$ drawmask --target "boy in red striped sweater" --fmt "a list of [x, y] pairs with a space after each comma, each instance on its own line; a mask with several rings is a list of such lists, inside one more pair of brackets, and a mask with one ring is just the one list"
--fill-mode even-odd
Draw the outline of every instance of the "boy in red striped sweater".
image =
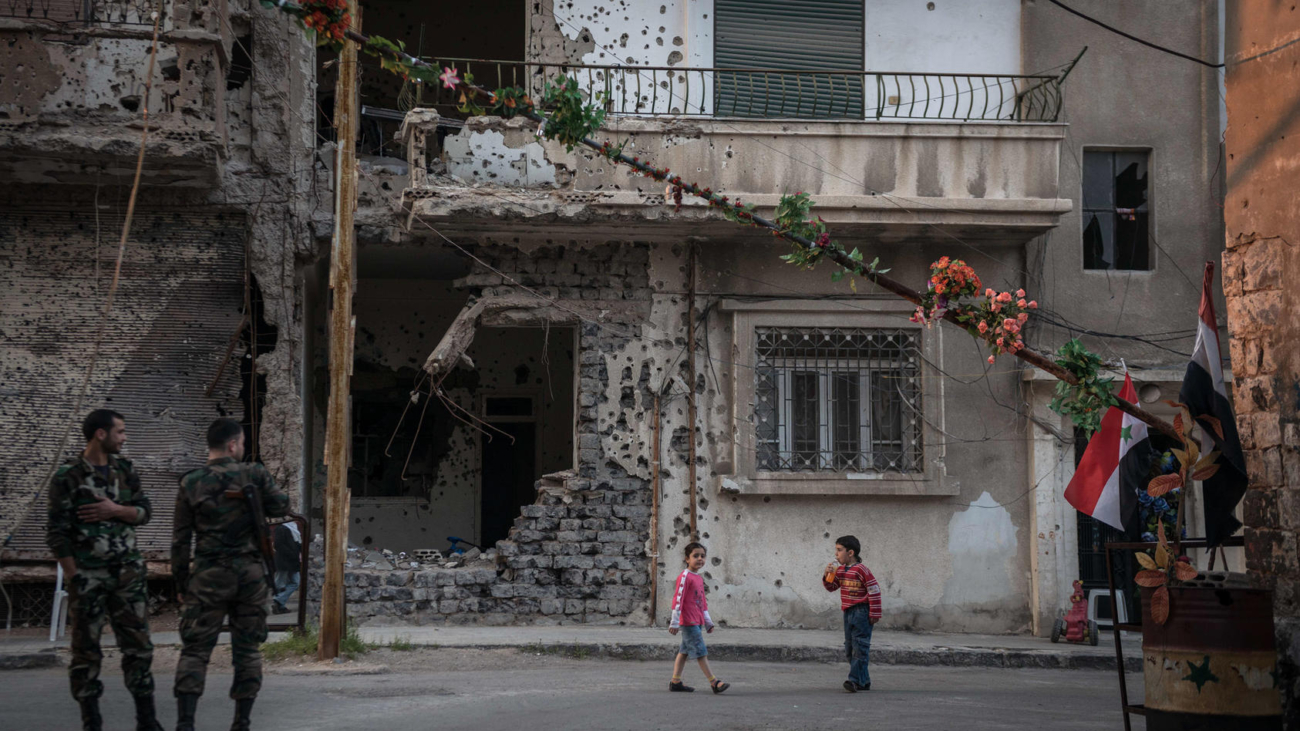
[[861, 545], [856, 537], [849, 535], [836, 539], [836, 561], [827, 565], [822, 581], [827, 591], [840, 590], [845, 632], [845, 646], [850, 664], [849, 678], [842, 684], [847, 692], [867, 691], [872, 688], [868, 669], [871, 638], [873, 627], [882, 617], [879, 584], [873, 575], [859, 560]]

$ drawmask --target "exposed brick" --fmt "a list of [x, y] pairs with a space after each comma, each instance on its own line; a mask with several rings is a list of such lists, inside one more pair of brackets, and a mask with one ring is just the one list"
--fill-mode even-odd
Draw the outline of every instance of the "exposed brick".
[[1247, 526], [1273, 526], [1278, 524], [1278, 491], [1270, 488], [1254, 487], [1248, 489], [1242, 501], [1243, 521]]
[[1253, 446], [1260, 449], [1278, 446], [1282, 443], [1281, 417], [1276, 413], [1267, 412], [1254, 414], [1251, 418], [1253, 425]]
[[1282, 260], [1284, 250], [1270, 241], [1261, 241], [1233, 252], [1232, 262], [1239, 263], [1239, 270], [1232, 273], [1234, 279], [1240, 275], [1242, 291], [1249, 293], [1259, 290], [1271, 290], [1280, 289], [1283, 285], [1283, 273], [1285, 269]]
[[1277, 323], [1283, 308], [1282, 292], [1278, 290], [1246, 293], [1238, 297], [1234, 297], [1228, 301], [1228, 326], [1234, 337], [1238, 337], [1267, 331]]

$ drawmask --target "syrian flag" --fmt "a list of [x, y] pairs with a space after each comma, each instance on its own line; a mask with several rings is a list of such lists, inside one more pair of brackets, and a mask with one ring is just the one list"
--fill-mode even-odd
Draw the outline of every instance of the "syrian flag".
[[[1148, 437], [1147, 424], [1112, 406], [1103, 417], [1100, 428], [1093, 436], [1065, 492], [1066, 501], [1079, 511], [1126, 533], [1137, 525], [1137, 491], [1146, 489], [1149, 478], [1148, 472], [1155, 452]], [[1119, 392], [1119, 398], [1136, 404], [1137, 393], [1126, 371], [1123, 389]]]
[[1234, 414], [1225, 388], [1217, 323], [1212, 293], [1214, 264], [1208, 261], [1205, 268], [1196, 339], [1192, 358], [1188, 365], [1180, 393], [1180, 399], [1188, 408], [1192, 417], [1201, 427], [1201, 454], [1207, 454], [1212, 450], [1220, 450], [1220, 470], [1202, 482], [1207, 542], [1210, 547], [1218, 545], [1226, 538], [1232, 536], [1242, 525], [1233, 514], [1247, 487], [1248, 480]]

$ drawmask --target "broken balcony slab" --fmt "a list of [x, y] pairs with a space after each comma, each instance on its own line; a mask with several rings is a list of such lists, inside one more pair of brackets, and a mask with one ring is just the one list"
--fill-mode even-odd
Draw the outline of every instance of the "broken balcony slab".
[[0, 103], [0, 183], [82, 185], [101, 179], [128, 178], [135, 172], [142, 139], [142, 116], [147, 111], [149, 133], [142, 165], [142, 185], [209, 188], [219, 185], [228, 151], [226, 107], [229, 38], [224, 38], [225, 6], [200, 13], [189, 13], [181, 2], [174, 9], [180, 14], [165, 13], [154, 59], [151, 66], [152, 30], [147, 21], [78, 27], [71, 36], [65, 24], [26, 18], [0, 18], [0, 66], [18, 69]]
[[[642, 119], [621, 118], [609, 123], [598, 137], [623, 144], [626, 155], [642, 157], [689, 180], [758, 207], [760, 214], [771, 214], [782, 195], [803, 191], [814, 195], [817, 213], [842, 236], [868, 236], [885, 243], [919, 242], [950, 234], [969, 241], [1018, 246], [1052, 228], [1072, 204], [1059, 196], [1059, 154], [1066, 126], [1058, 124], [824, 122]], [[540, 141], [528, 121], [474, 117], [437, 147], [437, 114], [417, 109], [403, 126], [411, 164], [411, 181], [402, 198], [409, 216], [440, 225], [468, 218], [510, 221], [512, 226], [605, 225], [611, 222], [646, 223], [662, 234], [721, 235], [736, 228], [702, 201], [686, 196], [678, 208], [662, 183], [639, 177], [584, 148], [567, 153], [561, 145]]]

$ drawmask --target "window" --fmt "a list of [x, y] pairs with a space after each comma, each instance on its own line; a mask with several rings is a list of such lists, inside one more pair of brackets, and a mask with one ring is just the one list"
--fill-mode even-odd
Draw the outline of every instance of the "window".
[[923, 471], [921, 429], [922, 421], [918, 332], [905, 330], [835, 328], [756, 327], [755, 414], [758, 470], [772, 472], [825, 472], [829, 473], [916, 472]]
[[717, 72], [714, 91], [715, 115], [722, 117], [812, 118], [861, 118], [863, 114], [865, 4], [860, 0], [804, 0], [798, 3], [787, 0], [716, 0], [714, 7], [714, 64], [720, 69], [737, 69]]
[[1085, 151], [1083, 163], [1083, 202], [1082, 207], [1084, 259], [1084, 268], [1092, 270], [1150, 270], [1149, 247], [1148, 153], [1144, 151]]

